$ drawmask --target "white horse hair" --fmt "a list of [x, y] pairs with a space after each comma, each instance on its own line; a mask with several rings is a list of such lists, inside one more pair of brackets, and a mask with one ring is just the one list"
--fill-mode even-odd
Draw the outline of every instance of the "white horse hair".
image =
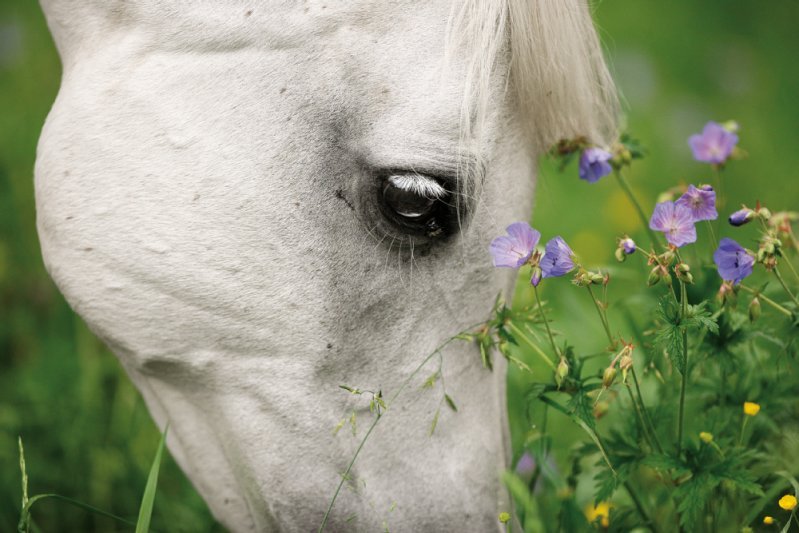
[[[233, 531], [315, 531], [370, 416], [362, 401], [338, 388], [341, 384], [393, 393], [440, 341], [485, 318], [498, 291], [512, 288], [512, 275], [491, 268], [486, 246], [508, 223], [530, 217], [536, 157], [556, 138], [583, 135], [605, 145], [615, 136], [616, 99], [585, 0], [40, 0], [64, 65], [61, 89], [41, 135], [36, 164], [37, 221], [45, 265], [69, 303], [120, 359], [160, 428], [170, 423], [168, 447], [219, 521]], [[461, 343], [442, 351], [441, 375], [460, 412], [442, 412], [434, 435], [428, 434], [430, 420], [441, 403], [441, 391], [408, 390], [386, 414], [362, 452], [332, 512], [328, 531], [459, 531], [499, 531], [497, 513], [510, 509], [498, 477], [508, 460], [503, 364], [499, 359], [493, 374], [482, 368], [476, 350]], [[331, 430], [353, 410], [359, 419], [358, 436]]]

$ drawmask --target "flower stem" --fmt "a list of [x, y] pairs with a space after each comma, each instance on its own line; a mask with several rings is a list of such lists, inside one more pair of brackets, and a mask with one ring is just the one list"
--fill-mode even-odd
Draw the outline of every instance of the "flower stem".
[[631, 188], [626, 180], [620, 170], [616, 169], [614, 173], [620, 186], [634, 207], [644, 227], [647, 231], [649, 235], [653, 249], [657, 247], [659, 243], [659, 241], [654, 231], [649, 226], [649, 221], [644, 212], [640, 204], [636, 198]]
[[634, 504], [639, 514], [644, 521], [644, 525], [648, 525], [652, 529], [653, 533], [659, 533], [659, 529], [657, 524], [648, 514], [645, 510], [636, 492], [631, 485], [629, 481], [624, 481], [624, 486]]
[[610, 350], [615, 349], [616, 343], [611, 333], [607, 316], [605, 308], [604, 310], [598, 301], [595, 297], [591, 286], [590, 284], [586, 286], [593, 302], [596, 308], [605, 331], [607, 336], [610, 343]]
[[645, 439], [651, 448], [655, 450], [655, 445], [653, 440], [650, 435], [649, 429], [643, 417], [640, 407], [635, 398], [632, 391], [632, 388], [628, 381], [625, 385], [634, 408], [640, 429]]
[[716, 237], [712, 222], [709, 220], [707, 220], [707, 225], [709, 229], [709, 233], [710, 233], [713, 244], [713, 248], [714, 250], [718, 248], [718, 241]]
[[799, 281], [799, 274], [793, 265], [789, 258], [785, 257], [784, 265], [786, 263], [793, 274], [795, 278]]
[[514, 323], [510, 323], [510, 328], [530, 346], [532, 347], [536, 354], [540, 356], [553, 371], [556, 371], [556, 366], [546, 354], [532, 341], [526, 336], [523, 331], [518, 328]]
[[551, 344], [555, 353], [556, 357], [560, 357], [560, 353], [554, 340], [554, 338], [550, 328], [548, 320], [542, 306], [538, 291], [537, 286], [533, 285], [535, 295], [537, 304], [540, 312], [545, 324], [547, 333]]
[[751, 288], [742, 283], [738, 285], [742, 289], [752, 294], [762, 300], [769, 305], [779, 312], [789, 317], [792, 317], [792, 313], [787, 309], [764, 295], [758, 291]]
[[[678, 427], [677, 450], [677, 456], [681, 455], [684, 424], [684, 410], [688, 370], [688, 353], [687, 328], [683, 327], [682, 335], [683, 345], [683, 358], [684, 370], [681, 377], [681, 386], [679, 404]], [[687, 292], [685, 283], [680, 280], [681, 296], [681, 317], [683, 322], [687, 317]]]
[[[345, 470], [341, 475], [341, 479], [324, 515], [317, 533], [322, 533], [326, 526], [330, 515], [338, 496], [366, 442], [379, 422], [410, 382], [432, 358], [438, 354], [449, 344], [460, 337], [460, 333], [446, 340], [441, 344], [420, 363], [400, 385], [386, 403], [386, 407], [383, 413], [378, 413], [360, 443]], [[476, 325], [465, 329], [465, 331], [473, 329]]]
[[654, 442], [659, 453], [664, 453], [660, 443], [652, 421], [644, 402], [636, 372], [634, 366], [631, 371], [638, 398], [641, 408], [654, 440]]
[[775, 264], [773, 271], [779, 282], [788, 295], [797, 307], [799, 309], [799, 301], [796, 296], [792, 293], [783, 279], [776, 265]]

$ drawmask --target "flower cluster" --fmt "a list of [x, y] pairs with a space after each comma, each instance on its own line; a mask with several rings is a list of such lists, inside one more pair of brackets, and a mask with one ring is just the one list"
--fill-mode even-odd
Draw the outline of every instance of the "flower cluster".
[[566, 274], [575, 268], [574, 253], [564, 240], [559, 235], [547, 241], [543, 255], [535, 249], [542, 235], [525, 222], [516, 222], [506, 228], [507, 235], [497, 237], [491, 242], [489, 250], [492, 257], [494, 266], [517, 269], [527, 264], [532, 267], [531, 282], [532, 286], [538, 286], [542, 278], [558, 277]]
[[[799, 299], [779, 271], [784, 265], [799, 283], [799, 274], [786, 256], [799, 248], [792, 226], [799, 221], [799, 213], [788, 211], [773, 214], [759, 203], [724, 214], [733, 228], [757, 221], [762, 227], [754, 252], [730, 237], [715, 238], [724, 198], [718, 197], [726, 162], [739, 157], [737, 124], [709, 122], [701, 133], [691, 136], [688, 143], [696, 160], [711, 165], [718, 186], [697, 182], [673, 187], [660, 197], [648, 216], [627, 183], [623, 169], [644, 152], [628, 135], [604, 149], [582, 138], [561, 141], [553, 151], [565, 164], [578, 158], [579, 178], [593, 184], [612, 172], [649, 234], [651, 247], [642, 246], [626, 234], [616, 240], [615, 257], [621, 263], [631, 256], [644, 258], [649, 269], [647, 284], [658, 299], [629, 297], [614, 314], [608, 300], [610, 274], [588, 271], [578, 263], [570, 246], [558, 235], [537, 250], [541, 234], [522, 221], [509, 225], [506, 235], [493, 239], [489, 248], [495, 266], [512, 268], [531, 267], [531, 284], [536, 287], [543, 278], [563, 276], [572, 271], [572, 283], [588, 292], [608, 341], [584, 354], [559, 335], [535, 291], [539, 319], [520, 329], [512, 318], [501, 321], [509, 332], [505, 345], [527, 346], [553, 372], [541, 382], [537, 370], [512, 358], [522, 352], [507, 351], [506, 358], [535, 379], [524, 396], [527, 402], [543, 404], [543, 412], [528, 416], [532, 429], [514, 472], [509, 472], [521, 502], [523, 523], [526, 498], [535, 499], [549, 487], [566, 487], [556, 495], [562, 503], [557, 519], [567, 514], [575, 524], [625, 531], [645, 528], [672, 512], [681, 530], [694, 532], [708, 513], [717, 513], [719, 530], [755, 523], [783, 525], [779, 509], [790, 512], [789, 520], [799, 524], [796, 496], [774, 485], [774, 474], [758, 475], [763, 466], [753, 451], [768, 448], [768, 433], [786, 422], [784, 398], [789, 389], [778, 380], [770, 391], [759, 384], [767, 380], [764, 363], [778, 345], [787, 352], [793, 344], [777, 328], [786, 327], [791, 340], [799, 324]], [[545, 466], [554, 458], [548, 453], [547, 416], [564, 415], [586, 432], [592, 444], [579, 450], [598, 450], [593, 501], [577, 519], [574, 515], [577, 473], [582, 466], [575, 460], [571, 474], [557, 472], [563, 465]], [[777, 279], [791, 302], [785, 303], [744, 282], [759, 264]], [[783, 322], [769, 321], [769, 334], [759, 339], [756, 322], [763, 305], [783, 315]], [[757, 515], [745, 510], [755, 499], [761, 500], [768, 486], [783, 492]], [[605, 432], [596, 421], [618, 409], [624, 422]], [[661, 480], [663, 494], [637, 502], [635, 490], [654, 490], [654, 478]], [[680, 250], [697, 241], [700, 235], [713, 243], [712, 263], [706, 249]], [[630, 337], [645, 348], [637, 352], [613, 315], [624, 314]], [[747, 315], [734, 307], [741, 291], [751, 295]], [[612, 497], [620, 488], [619, 477], [634, 506]], [[715, 271], [722, 279], [717, 302], [713, 302]], [[668, 500], [675, 504], [650, 512], [647, 505]], [[652, 306], [654, 318], [635, 311], [641, 304]], [[725, 503], [713, 504], [713, 493], [725, 494]], [[677, 423], [660, 424], [661, 413]], [[536, 512], [546, 514], [548, 506], [539, 504]], [[646, 404], [657, 404], [654, 418]], [[638, 383], [648, 379], [647, 389]]]

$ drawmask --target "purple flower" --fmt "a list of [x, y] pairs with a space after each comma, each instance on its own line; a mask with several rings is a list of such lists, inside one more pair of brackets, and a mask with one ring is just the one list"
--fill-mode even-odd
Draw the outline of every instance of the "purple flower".
[[563, 239], [559, 236], [557, 236], [548, 241], [545, 247], [545, 253], [540, 263], [540, 265], [544, 278], [562, 276], [574, 269], [573, 252]]
[[733, 226], [741, 226], [749, 222], [753, 219], [755, 215], [754, 211], [748, 208], [743, 208], [737, 211], [730, 215], [728, 222]]
[[629, 255], [635, 252], [637, 248], [635, 242], [629, 237], [625, 237], [619, 243], [625, 254]]
[[745, 249], [732, 239], [728, 238], [722, 238], [718, 248], [714, 253], [713, 257], [719, 273], [723, 280], [728, 281], [732, 281], [736, 284], [740, 283], [745, 277], [749, 276], [752, 272], [755, 259], [751, 253]]
[[697, 161], [715, 164], [722, 164], [728, 159], [738, 141], [738, 136], [734, 133], [730, 132], [718, 123], [711, 121], [706, 124], [701, 134], [692, 135], [689, 139], [689, 144], [693, 152], [693, 156]]
[[506, 230], [509, 236], [501, 236], [494, 239], [491, 243], [489, 249], [493, 259], [494, 266], [499, 267], [518, 268], [525, 264], [531, 256], [540, 238], [540, 233], [532, 228], [527, 222], [517, 222], [509, 225]]
[[533, 474], [536, 468], [536, 461], [533, 457], [529, 452], [525, 451], [518, 461], [516, 465], [515, 470], [517, 474], [523, 477], [529, 476]]
[[671, 202], [664, 202], [656, 205], [649, 224], [650, 228], [664, 233], [668, 242], [675, 246], [680, 247], [686, 244], [695, 242], [697, 237], [692, 211], [688, 207]]
[[611, 159], [612, 155], [608, 152], [599, 148], [594, 147], [585, 149], [582, 154], [579, 163], [579, 174], [580, 178], [590, 183], [594, 183], [611, 172], [613, 167], [607, 162]]
[[718, 214], [715, 205], [716, 195], [712, 187], [706, 184], [699, 189], [693, 185], [689, 185], [688, 189], [675, 203], [686, 207], [691, 210], [694, 221], [713, 220], [718, 219]]

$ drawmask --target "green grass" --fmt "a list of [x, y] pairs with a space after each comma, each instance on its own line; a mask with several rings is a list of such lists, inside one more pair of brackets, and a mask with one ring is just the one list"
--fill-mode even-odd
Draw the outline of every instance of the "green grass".
[[[135, 521], [159, 436], [140, 398], [113, 357], [71, 311], [43, 269], [35, 228], [32, 173], [38, 134], [57, 91], [61, 67], [36, 1], [10, 0], [0, 5], [0, 228], [0, 531], [13, 531], [17, 526], [21, 501], [17, 438], [25, 442], [30, 493], [57, 493]], [[776, 210], [799, 205], [797, 178], [799, 135], [799, 70], [793, 68], [799, 47], [795, 32], [799, 3], [789, 0], [770, 2], [676, 0], [667, 4], [603, 0], [597, 7], [597, 17], [629, 109], [628, 126], [653, 151], [629, 178], [649, 209], [658, 192], [678, 181], [710, 180], [707, 169], [691, 161], [685, 139], [708, 119], [736, 118], [742, 123], [741, 144], [755, 159], [736, 163], [728, 174], [727, 191], [733, 204], [761, 199]], [[615, 236], [625, 231], [643, 235], [631, 209], [610, 179], [591, 186], [578, 180], [575, 174], [560, 175], [546, 162], [538, 187], [535, 223], [545, 236], [560, 234], [580, 253], [587, 264], [611, 262]], [[169, 456], [165, 455], [153, 511], [153, 530], [220, 531], [205, 506]], [[587, 296], [563, 283], [545, 284], [542, 296], [550, 301], [559, 326], [582, 352], [600, 343], [603, 335]], [[40, 531], [113, 531], [125, 528], [113, 520], [49, 498], [33, 508], [33, 521]], [[511, 373], [511, 416], [517, 448], [525, 436], [516, 390], [526, 378], [515, 371]], [[571, 443], [580, 430], [565, 422], [559, 434], [560, 444]], [[625, 318], [621, 308], [611, 309], [611, 320], [620, 323]], [[627, 281], [620, 276], [612, 291], [623, 291]]]

